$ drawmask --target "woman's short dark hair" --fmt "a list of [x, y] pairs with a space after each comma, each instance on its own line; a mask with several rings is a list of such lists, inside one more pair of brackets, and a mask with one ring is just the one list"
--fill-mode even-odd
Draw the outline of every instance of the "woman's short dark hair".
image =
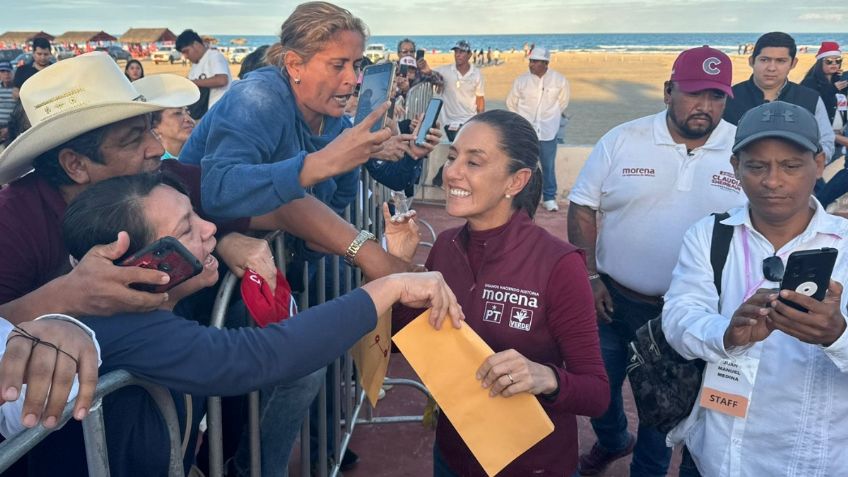
[[193, 30], [187, 29], [180, 33], [176, 40], [175, 45], [176, 50], [179, 51], [195, 42], [203, 44], [203, 41], [199, 34]]
[[35, 172], [53, 186], [73, 185], [74, 181], [69, 177], [59, 162], [59, 153], [64, 149], [70, 149], [89, 158], [94, 163], [105, 164], [100, 150], [105, 133], [109, 124], [80, 135], [66, 142], [43, 153], [35, 159], [33, 165]]
[[129, 66], [132, 64], [137, 64], [141, 71], [141, 75], [140, 78], [144, 78], [144, 69], [140, 61], [136, 59], [131, 59], [129, 60], [128, 60], [125, 66], [125, 71], [124, 69], [125, 76], [132, 81], [129, 77], [128, 72]]
[[541, 198], [542, 188], [542, 177], [539, 165], [540, 151], [538, 136], [530, 123], [518, 114], [504, 110], [490, 110], [473, 117], [469, 122], [477, 122], [485, 124], [495, 129], [499, 137], [498, 147], [509, 157], [508, 171], [512, 174], [523, 168], [529, 168], [532, 173], [529, 181], [525, 186], [513, 199], [513, 208], [524, 210], [533, 218]]
[[128, 256], [136, 252], [154, 240], [155, 233], [146, 219], [141, 201], [149, 196], [156, 187], [165, 184], [185, 194], [184, 188], [180, 182], [167, 174], [153, 173], [144, 173], [135, 175], [114, 177], [97, 183], [87, 188], [72, 201], [66, 210], [62, 226], [65, 245], [71, 255], [79, 260], [94, 246], [114, 242], [119, 231], [125, 231], [129, 234], [130, 245], [124, 257]]
[[761, 53], [763, 49], [768, 47], [785, 48], [789, 49], [789, 56], [793, 59], [796, 57], [797, 47], [795, 40], [789, 34], [782, 32], [770, 32], [760, 36], [756, 42], [752, 53], [752, 57], [755, 58]]

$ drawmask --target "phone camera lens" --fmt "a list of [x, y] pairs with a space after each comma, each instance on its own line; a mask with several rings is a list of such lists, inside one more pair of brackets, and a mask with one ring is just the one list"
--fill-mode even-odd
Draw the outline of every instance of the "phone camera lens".
[[167, 272], [171, 271], [171, 267], [169, 264], [165, 263], [160, 263], [157, 268], [161, 271], [164, 272], [168, 273]]

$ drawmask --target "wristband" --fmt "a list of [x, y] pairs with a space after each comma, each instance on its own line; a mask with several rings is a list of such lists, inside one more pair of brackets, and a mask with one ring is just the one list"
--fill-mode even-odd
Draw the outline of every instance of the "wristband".
[[345, 253], [344, 258], [345, 262], [352, 266], [356, 266], [354, 260], [361, 248], [367, 240], [372, 240], [376, 242], [376, 237], [370, 232], [366, 230], [361, 230], [348, 247]]
[[588, 280], [591, 281], [595, 280], [600, 278], [600, 274], [596, 273], [594, 273], [588, 275]]

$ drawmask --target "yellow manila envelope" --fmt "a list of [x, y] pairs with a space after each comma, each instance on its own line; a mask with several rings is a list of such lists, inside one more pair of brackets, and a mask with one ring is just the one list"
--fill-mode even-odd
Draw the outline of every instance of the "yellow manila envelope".
[[477, 370], [494, 351], [466, 324], [456, 330], [447, 319], [440, 330], [436, 330], [428, 323], [429, 309], [394, 335], [394, 341], [488, 475], [493, 476], [555, 429], [553, 424], [535, 397], [526, 393], [507, 398], [489, 396], [489, 390], [483, 388], [475, 376]]
[[378, 317], [376, 327], [357, 342], [350, 351], [355, 361], [361, 384], [372, 406], [376, 407], [379, 392], [387, 373], [391, 348], [391, 310]]

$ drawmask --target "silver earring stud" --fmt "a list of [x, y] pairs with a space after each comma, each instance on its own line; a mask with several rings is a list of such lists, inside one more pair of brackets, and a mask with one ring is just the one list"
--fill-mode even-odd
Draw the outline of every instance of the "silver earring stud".
[[508, 200], [509, 199], [512, 197], [510, 194], [505, 194], [505, 196]]
[[295, 78], [294, 80], [295, 84], [301, 84], [301, 79], [299, 78]]

